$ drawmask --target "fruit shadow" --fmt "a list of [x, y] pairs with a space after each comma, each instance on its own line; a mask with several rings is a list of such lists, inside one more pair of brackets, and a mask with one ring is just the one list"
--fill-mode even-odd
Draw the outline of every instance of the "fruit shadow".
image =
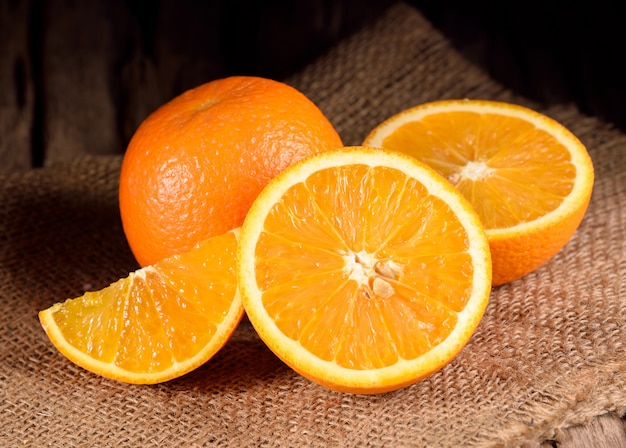
[[125, 239], [118, 210], [115, 184], [104, 192], [96, 191], [85, 182], [79, 184], [62, 187], [51, 178], [48, 182], [38, 182], [37, 188], [26, 185], [16, 185], [14, 194], [5, 200], [0, 218], [0, 270], [13, 285], [9, 288], [16, 292], [17, 306], [23, 306], [26, 301], [34, 311], [46, 308], [56, 302], [81, 295], [87, 290], [95, 290], [109, 285], [138, 267]]
[[226, 391], [236, 394], [244, 392], [249, 393], [257, 387], [264, 389], [275, 383], [284, 383], [286, 379], [299, 376], [285, 364], [269, 349], [259, 337], [250, 323], [245, 316], [227, 343], [207, 362], [195, 370], [179, 378], [162, 385], [171, 390], [190, 390], [199, 391], [205, 394], [222, 394]]

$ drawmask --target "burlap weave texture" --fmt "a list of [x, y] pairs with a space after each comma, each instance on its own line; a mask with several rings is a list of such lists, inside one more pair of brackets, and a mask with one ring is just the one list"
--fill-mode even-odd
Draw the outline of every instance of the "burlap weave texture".
[[245, 321], [225, 347], [204, 366], [182, 378], [157, 386], [134, 386], [103, 379], [72, 365], [51, 346], [37, 320], [36, 312], [57, 301], [82, 294], [83, 290], [104, 287], [137, 267], [121, 232], [116, 200], [120, 157], [98, 157], [0, 177], [0, 446], [194, 447], [209, 446], [414, 446], [423, 447], [492, 446], [532, 446], [566, 426], [609, 411], [626, 411], [626, 218], [622, 206], [626, 198], [626, 135], [565, 105], [544, 109], [510, 93], [465, 59], [413, 8], [399, 3], [377, 20], [286, 81], [301, 89], [323, 109], [348, 144], [359, 144], [371, 127], [399, 110], [430, 99], [470, 97], [513, 101], [535, 107], [567, 125], [590, 150], [596, 170], [596, 184], [588, 213], [573, 239], [551, 262], [519, 281], [494, 289], [486, 314], [470, 343], [451, 364], [418, 384], [399, 391], [375, 396], [347, 395], [326, 390], [293, 373], [266, 348]]

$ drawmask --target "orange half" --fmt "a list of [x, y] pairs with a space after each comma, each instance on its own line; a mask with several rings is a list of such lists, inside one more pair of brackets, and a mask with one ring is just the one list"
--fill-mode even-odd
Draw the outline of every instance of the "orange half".
[[547, 262], [569, 241], [584, 217], [593, 190], [594, 172], [592, 162], [585, 147], [575, 135], [555, 120], [531, 109], [509, 103], [479, 100], [444, 100], [419, 105], [396, 114], [378, 125], [366, 138], [363, 144], [403, 152], [418, 159], [432, 167], [449, 180], [470, 202], [481, 218], [491, 244], [494, 285], [507, 283], [523, 276]]
[[355, 147], [320, 154], [294, 165], [273, 179], [254, 202], [243, 224], [238, 255], [238, 278], [246, 312], [261, 338], [281, 359], [302, 375], [331, 389], [355, 393], [377, 393], [405, 387], [436, 371], [452, 360], [467, 343], [481, 318], [489, 298], [491, 283], [491, 266], [488, 242], [479, 218], [463, 196], [431, 168], [408, 156], [378, 149]]

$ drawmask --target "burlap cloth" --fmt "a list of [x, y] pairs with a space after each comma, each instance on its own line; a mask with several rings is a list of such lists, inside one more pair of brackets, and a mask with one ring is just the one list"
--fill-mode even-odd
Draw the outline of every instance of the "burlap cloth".
[[[137, 267], [123, 237], [115, 198], [120, 157], [93, 157], [0, 178], [0, 400], [0, 447], [37, 446], [99, 447], [296, 446], [533, 446], [563, 428], [607, 412], [624, 413], [626, 407], [626, 218], [621, 205], [626, 199], [626, 136], [567, 105], [542, 110], [567, 125], [590, 149], [598, 176], [588, 213], [571, 242], [547, 265], [517, 282], [494, 289], [486, 314], [470, 343], [454, 361], [438, 373], [407, 389], [376, 396], [355, 396], [328, 391], [300, 377], [283, 364], [262, 344], [248, 323], [243, 322], [229, 343], [206, 365], [180, 379], [156, 386], [134, 386], [104, 379], [76, 367], [57, 352], [46, 337], [37, 320], [37, 312], [59, 300], [80, 295], [84, 290], [103, 287]], [[536, 106], [511, 94], [462, 57], [415, 9], [399, 3], [373, 24], [344, 41], [288, 81], [313, 98], [336, 125], [346, 144], [358, 144], [373, 125], [403, 108], [423, 101], [451, 97], [492, 98]]]

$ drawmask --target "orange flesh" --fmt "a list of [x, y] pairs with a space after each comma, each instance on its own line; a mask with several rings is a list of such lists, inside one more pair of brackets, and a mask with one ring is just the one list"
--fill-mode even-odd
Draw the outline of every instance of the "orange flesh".
[[262, 294], [264, 307], [281, 331], [318, 357], [352, 369], [374, 369], [392, 365], [403, 359], [415, 359], [446, 338], [456, 325], [458, 312], [463, 309], [471, 293], [473, 271], [466, 232], [448, 206], [436, 197], [427, 194], [422, 184], [391, 168], [350, 165], [344, 167], [321, 170], [290, 189], [268, 215], [256, 246], [256, 280]]
[[[237, 289], [235, 251], [236, 246], [235, 235], [231, 232], [223, 236], [212, 238], [206, 247], [191, 251], [181, 256], [166, 259], [149, 268], [144, 268], [145, 276], [134, 273], [98, 292], [87, 292], [83, 300], [76, 299], [67, 301], [54, 314], [54, 319], [68, 344], [97, 360], [107, 363], [112, 363], [125, 370], [137, 373], [152, 373], [164, 371], [176, 363], [194, 357], [211, 340], [230, 309]], [[208, 287], [211, 291], [211, 300], [207, 300], [206, 293]], [[121, 295], [127, 297], [123, 302], [116, 299]]]
[[486, 113], [445, 111], [447, 112], [425, 116], [421, 121], [408, 123], [400, 127], [383, 141], [383, 146], [389, 149], [401, 151], [420, 159], [437, 170], [451, 181], [473, 205], [486, 229], [502, 229], [539, 218], [558, 207], [573, 188], [576, 171], [566, 147], [547, 132], [520, 118]]

